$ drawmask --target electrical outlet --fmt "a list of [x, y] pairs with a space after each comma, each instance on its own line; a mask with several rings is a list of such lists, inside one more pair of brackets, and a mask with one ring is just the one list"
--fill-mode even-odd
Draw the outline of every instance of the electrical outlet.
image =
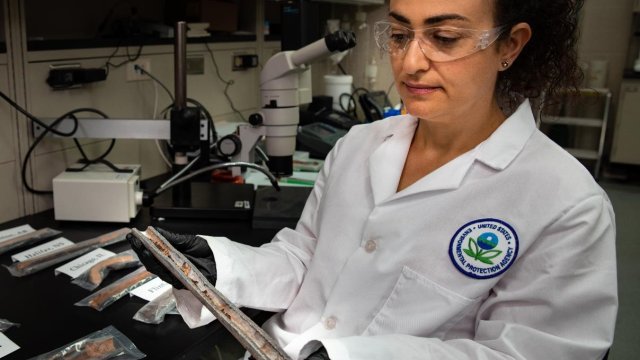
[[245, 70], [249, 68], [256, 67], [258, 66], [258, 56], [254, 54], [234, 54], [232, 62], [232, 70], [235, 71], [241, 70]]
[[142, 71], [136, 68], [136, 65], [141, 68], [148, 72], [151, 72], [151, 60], [148, 58], [140, 58], [136, 60], [126, 64], [126, 81], [134, 81], [151, 80], [151, 78]]

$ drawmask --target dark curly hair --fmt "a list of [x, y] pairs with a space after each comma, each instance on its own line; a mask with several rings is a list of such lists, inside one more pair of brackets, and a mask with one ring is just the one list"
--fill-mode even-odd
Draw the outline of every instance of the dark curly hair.
[[[578, 16], [585, 0], [495, 0], [495, 23], [509, 28], [521, 22], [528, 23], [532, 30], [532, 37], [517, 59], [508, 70], [499, 73], [496, 91], [501, 100], [512, 105], [520, 101], [519, 97], [523, 97], [535, 99], [544, 94], [545, 102], [557, 98], [568, 90], [576, 92], [584, 76], [577, 62], [576, 44], [578, 39]], [[507, 37], [509, 32], [505, 30], [503, 38]]]

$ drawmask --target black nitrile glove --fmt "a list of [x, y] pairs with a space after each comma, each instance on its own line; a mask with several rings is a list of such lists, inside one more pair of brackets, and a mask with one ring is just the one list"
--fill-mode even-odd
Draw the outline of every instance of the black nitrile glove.
[[[216, 266], [214, 256], [208, 244], [204, 239], [194, 235], [175, 234], [159, 228], [155, 228], [176, 250], [180, 252], [192, 263], [193, 263], [213, 286], [216, 282]], [[131, 234], [127, 234], [127, 239], [130, 243], [132, 248], [137, 254], [140, 260], [147, 270], [157, 276], [177, 289], [184, 289], [182, 283], [152, 255], [150, 251], [146, 249], [140, 241]]]
[[307, 357], [306, 360], [330, 360], [330, 358], [325, 348], [323, 347], [322, 347]]

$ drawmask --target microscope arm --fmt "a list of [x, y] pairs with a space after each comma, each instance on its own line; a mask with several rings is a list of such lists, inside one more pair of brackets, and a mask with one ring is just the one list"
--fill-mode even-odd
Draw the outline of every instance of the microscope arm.
[[268, 82], [290, 74], [304, 71], [308, 69], [308, 65], [314, 62], [330, 56], [334, 52], [347, 50], [355, 46], [355, 35], [350, 32], [339, 31], [328, 35], [298, 50], [292, 51], [286, 51], [278, 53], [268, 60], [261, 73], [261, 86]]
[[[78, 128], [72, 137], [77, 138], [112, 139], [149, 139], [170, 140], [170, 120], [146, 119], [128, 119], [78, 118]], [[59, 123], [55, 128], [66, 133], [73, 128], [73, 119], [67, 118]], [[33, 129], [34, 138], [38, 136], [46, 129], [35, 123]], [[52, 123], [55, 119], [42, 119], [46, 123]], [[53, 133], [48, 136], [56, 136]]]

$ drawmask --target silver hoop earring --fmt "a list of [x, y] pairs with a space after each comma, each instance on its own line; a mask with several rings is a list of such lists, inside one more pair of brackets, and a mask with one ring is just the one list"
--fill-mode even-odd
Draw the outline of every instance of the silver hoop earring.
[[502, 67], [506, 69], [508, 66], [509, 68], [510, 63], [509, 65], [509, 61], [505, 60], [504, 59], [501, 63]]

